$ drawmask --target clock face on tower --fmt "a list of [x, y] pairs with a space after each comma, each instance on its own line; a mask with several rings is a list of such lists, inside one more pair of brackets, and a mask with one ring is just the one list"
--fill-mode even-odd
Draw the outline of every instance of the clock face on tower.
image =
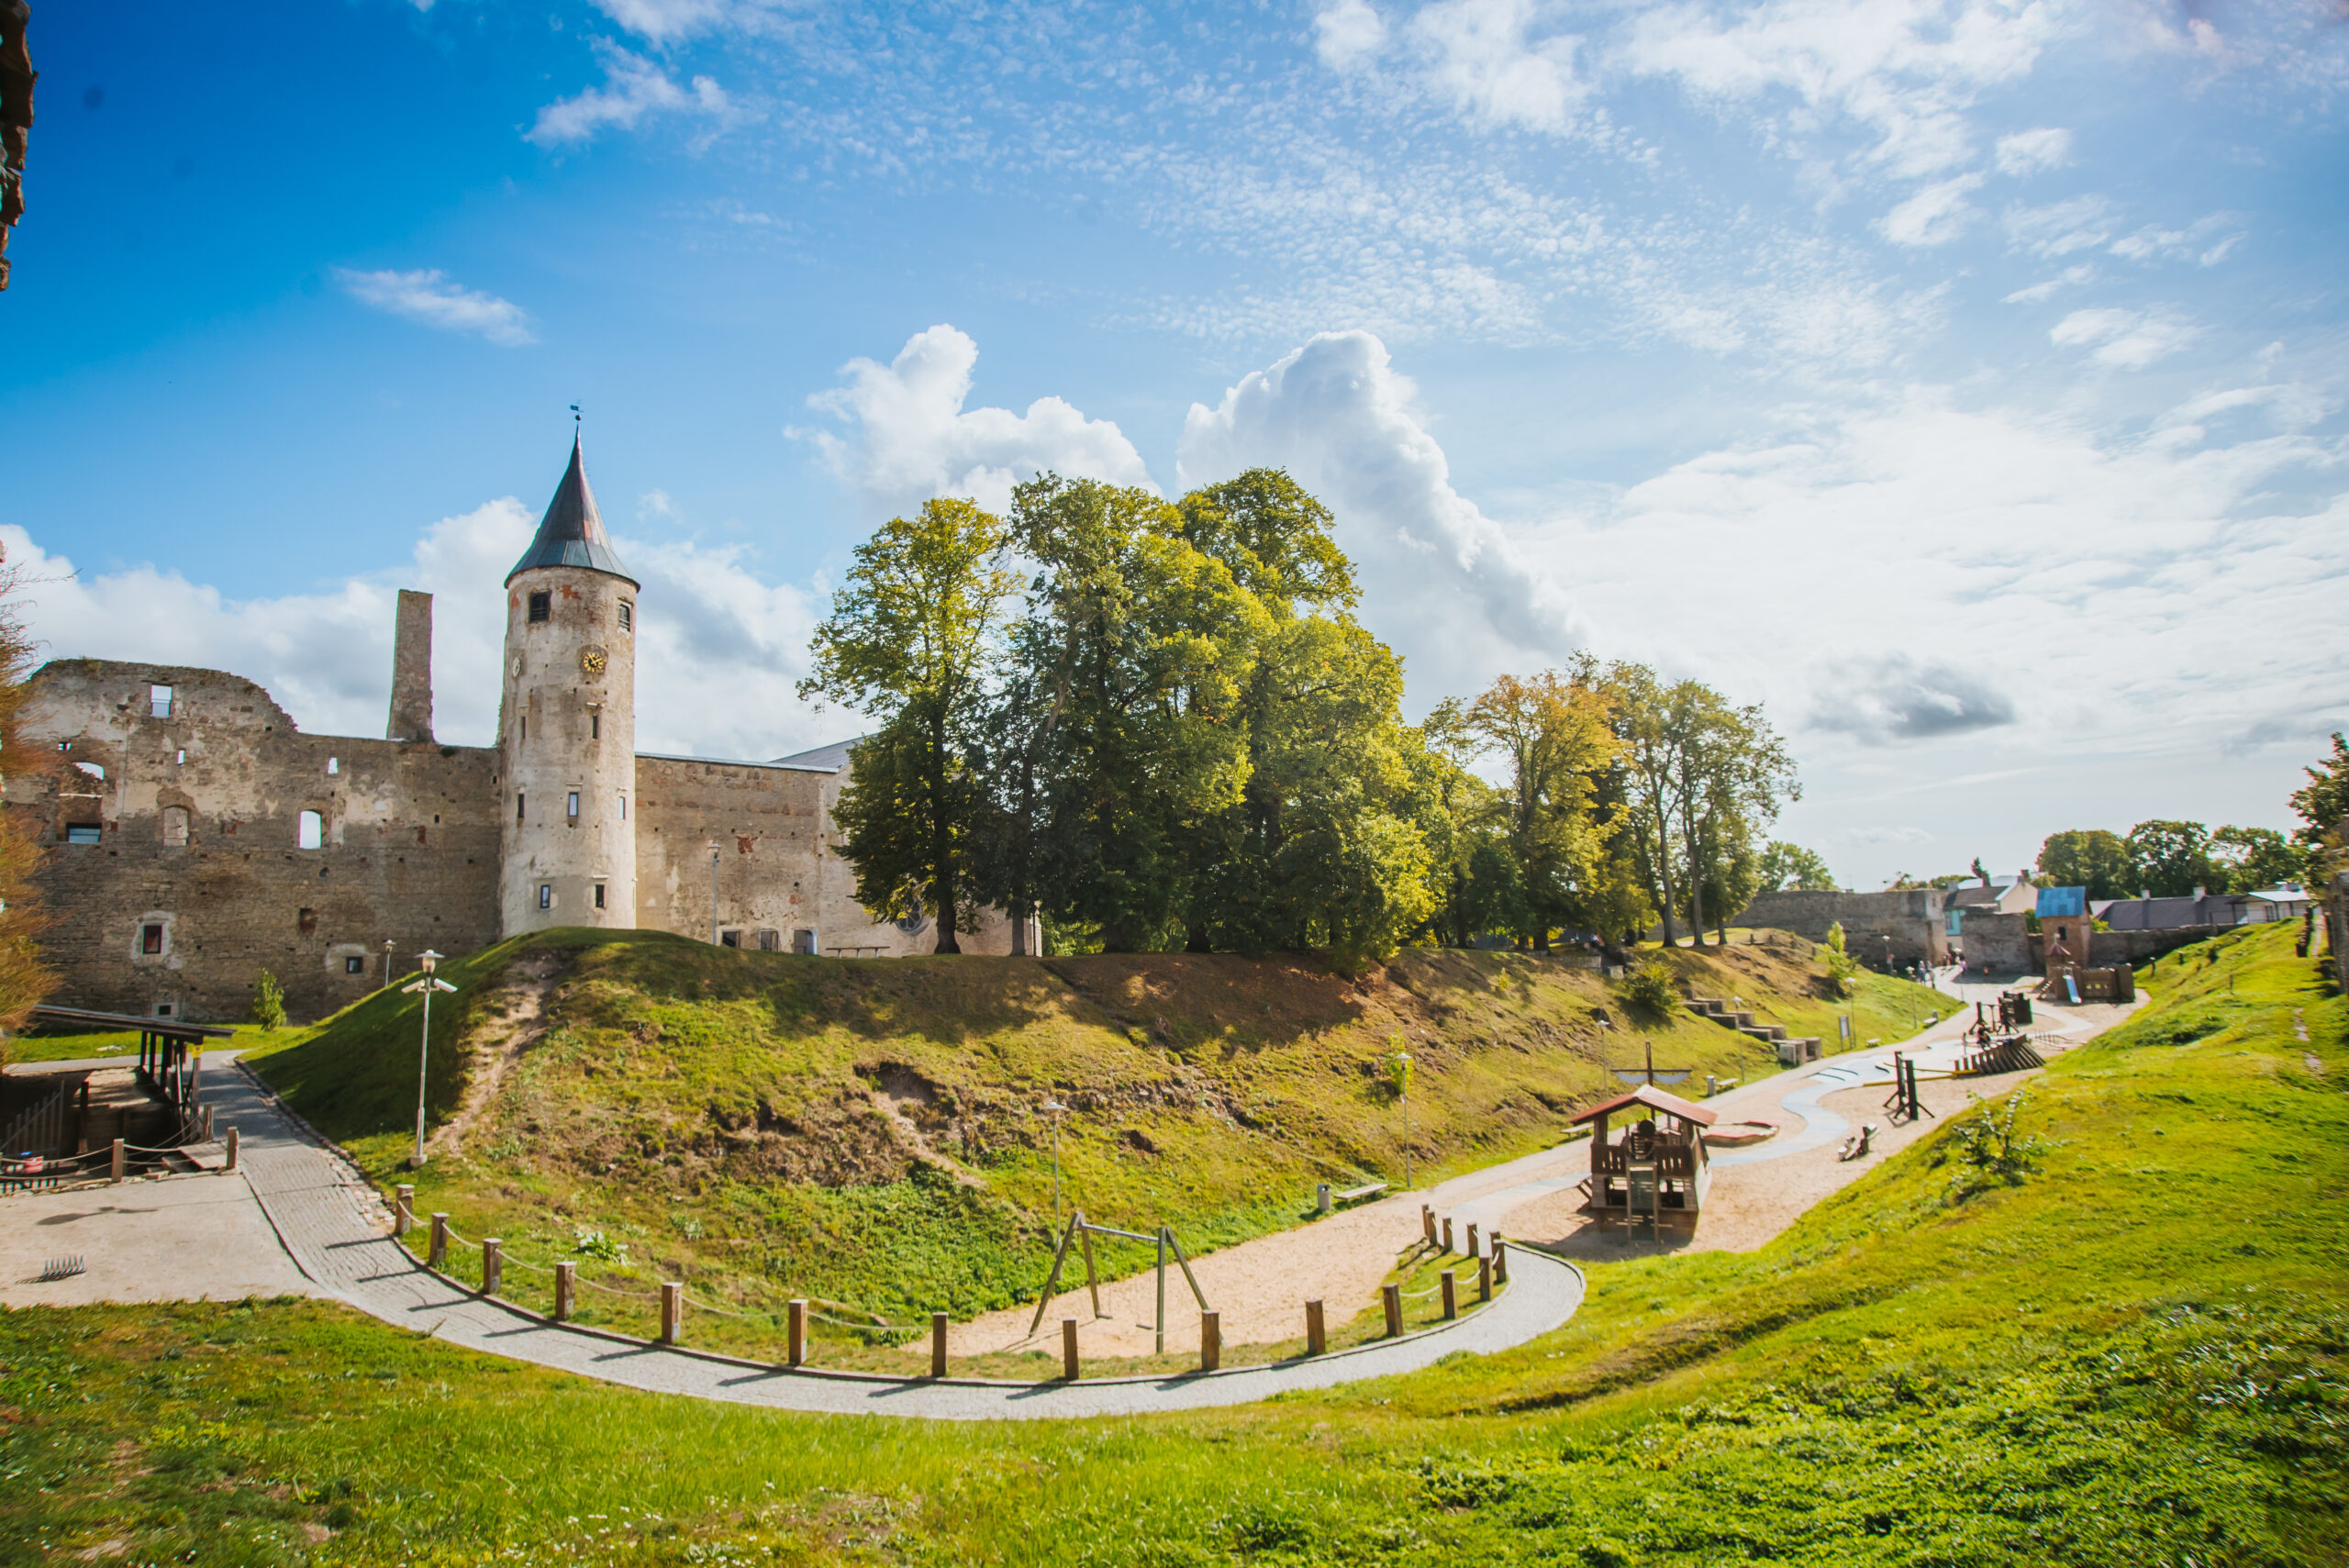
[[607, 656], [601, 649], [589, 648], [580, 654], [580, 665], [584, 675], [590, 679], [597, 678], [604, 673], [607, 663]]

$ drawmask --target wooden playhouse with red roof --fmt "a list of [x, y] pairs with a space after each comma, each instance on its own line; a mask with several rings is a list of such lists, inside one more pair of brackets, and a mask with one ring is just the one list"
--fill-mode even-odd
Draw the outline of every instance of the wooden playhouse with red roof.
[[[1586, 1110], [1574, 1118], [1574, 1125], [1593, 1124], [1586, 1212], [1595, 1216], [1601, 1229], [1619, 1224], [1694, 1229], [1710, 1178], [1702, 1129], [1717, 1121], [1716, 1113], [1649, 1084], [1644, 1084]], [[1609, 1122], [1621, 1116], [1620, 1130], [1610, 1138]]]

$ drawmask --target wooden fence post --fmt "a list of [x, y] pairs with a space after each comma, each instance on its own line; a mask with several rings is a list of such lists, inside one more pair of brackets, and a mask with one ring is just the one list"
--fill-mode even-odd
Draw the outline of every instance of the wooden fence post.
[[415, 1226], [413, 1211], [414, 1188], [412, 1184], [402, 1184], [395, 1187], [395, 1237], [405, 1237]]
[[1400, 1285], [1395, 1282], [1384, 1285], [1381, 1292], [1386, 1337], [1398, 1338], [1403, 1333], [1403, 1315]]
[[1479, 1226], [1472, 1221], [1466, 1228], [1466, 1254], [1473, 1257], [1480, 1255]]
[[201, 1140], [207, 1142], [214, 1140], [214, 1107], [208, 1105], [200, 1107], [199, 1114]]
[[110, 1179], [118, 1184], [125, 1178], [127, 1161], [126, 1140], [118, 1136], [112, 1140]]
[[449, 1240], [448, 1215], [444, 1212], [436, 1212], [431, 1217], [431, 1227], [427, 1266], [436, 1270], [445, 1269]]
[[1219, 1368], [1220, 1348], [1219, 1313], [1214, 1310], [1206, 1310], [1201, 1313], [1201, 1335], [1200, 1345], [1201, 1371], [1213, 1372]]
[[1447, 1321], [1457, 1317], [1457, 1287], [1454, 1271], [1445, 1270], [1440, 1275], [1442, 1316]]
[[787, 1302], [787, 1366], [797, 1367], [805, 1363], [807, 1353], [807, 1318], [808, 1304], [805, 1298], [794, 1298]]
[[1479, 1256], [1477, 1262], [1479, 1301], [1489, 1302], [1492, 1296], [1493, 1284], [1492, 1263], [1490, 1258]]
[[483, 1240], [483, 1274], [482, 1294], [485, 1296], [496, 1296], [502, 1281], [501, 1239], [491, 1237]]
[[1495, 1284], [1506, 1285], [1508, 1282], [1508, 1248], [1504, 1240], [1496, 1236], [1492, 1248], [1493, 1274]]
[[1442, 1251], [1446, 1254], [1452, 1253], [1454, 1249], [1453, 1227], [1452, 1218], [1446, 1215], [1442, 1222]]
[[1319, 1298], [1305, 1302], [1307, 1331], [1308, 1355], [1319, 1356], [1326, 1352], [1326, 1340], [1324, 1304]]
[[662, 1282], [661, 1286], [661, 1318], [660, 1342], [664, 1345], [674, 1345], [678, 1342], [684, 1306], [682, 1282]]
[[1078, 1319], [1067, 1317], [1062, 1320], [1063, 1375], [1066, 1380], [1074, 1381], [1080, 1377], [1080, 1362], [1078, 1343]]
[[573, 1262], [562, 1262], [554, 1264], [555, 1290], [553, 1318], [556, 1322], [569, 1321], [574, 1310], [576, 1265]]
[[1422, 1204], [1422, 1211], [1423, 1231], [1426, 1241], [1432, 1246], [1437, 1240], [1436, 1221], [1431, 1205]]
[[934, 1311], [930, 1317], [931, 1373], [932, 1377], [944, 1378], [947, 1374], [948, 1347], [948, 1314], [942, 1311]]
[[238, 1170], [239, 1155], [239, 1130], [234, 1124], [226, 1129], [224, 1173], [232, 1173]]

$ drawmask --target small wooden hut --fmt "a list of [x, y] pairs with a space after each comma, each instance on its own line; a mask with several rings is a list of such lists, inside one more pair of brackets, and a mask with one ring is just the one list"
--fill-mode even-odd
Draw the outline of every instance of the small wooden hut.
[[[1647, 1084], [1584, 1111], [1574, 1118], [1574, 1125], [1593, 1124], [1587, 1212], [1596, 1216], [1602, 1229], [1615, 1221], [1694, 1229], [1709, 1184], [1709, 1173], [1702, 1129], [1717, 1121], [1716, 1113]], [[1620, 1115], [1626, 1124], [1610, 1139], [1609, 1122]], [[1650, 1112], [1634, 1119], [1624, 1113]]]

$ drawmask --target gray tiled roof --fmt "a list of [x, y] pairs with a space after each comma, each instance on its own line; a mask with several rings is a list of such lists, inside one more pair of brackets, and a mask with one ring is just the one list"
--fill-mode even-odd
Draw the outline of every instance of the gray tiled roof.
[[602, 523], [585, 475], [580, 445], [576, 438], [569, 466], [546, 511], [532, 543], [507, 575], [507, 584], [524, 570], [551, 567], [576, 567], [603, 572], [640, 586], [619, 562]]
[[864, 737], [860, 736], [798, 753], [776, 759], [770, 764], [805, 771], [837, 773], [846, 770], [850, 765], [849, 750]]

